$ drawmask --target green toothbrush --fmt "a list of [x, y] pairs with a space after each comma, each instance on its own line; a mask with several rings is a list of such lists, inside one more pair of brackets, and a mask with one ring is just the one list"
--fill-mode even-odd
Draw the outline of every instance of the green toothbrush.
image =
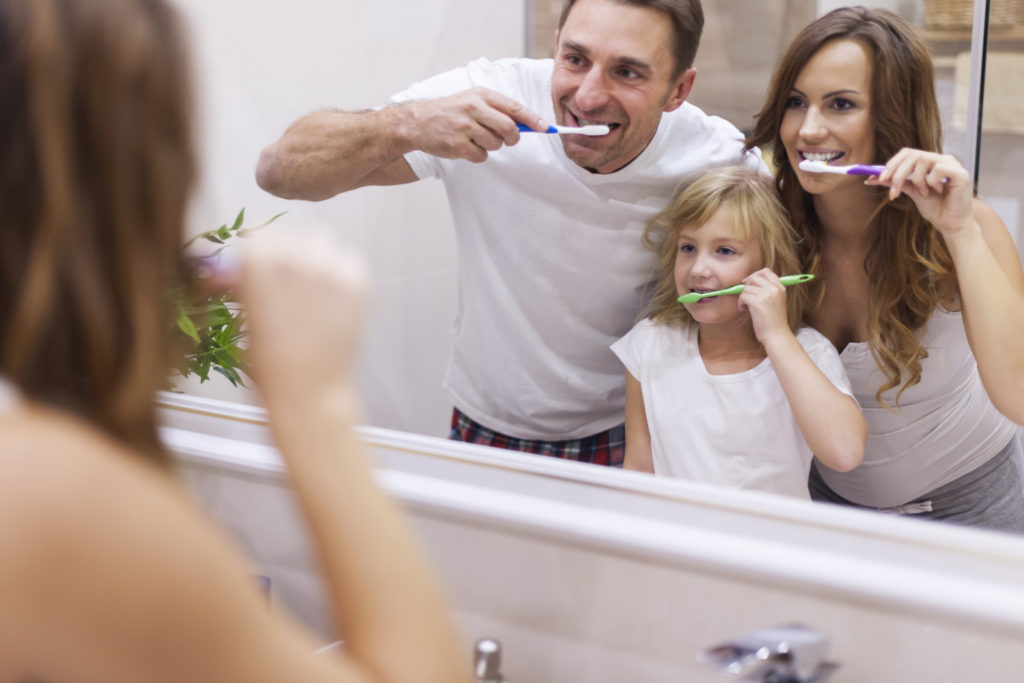
[[[738, 284], [728, 288], [709, 292], [691, 292], [678, 297], [677, 301], [680, 303], [694, 303], [704, 298], [725, 295], [736, 295], [741, 293], [746, 286], [742, 284]], [[806, 282], [814, 278], [814, 274], [800, 274], [796, 275], [789, 275], [780, 277], [781, 283], [786, 286], [790, 286], [796, 284]]]

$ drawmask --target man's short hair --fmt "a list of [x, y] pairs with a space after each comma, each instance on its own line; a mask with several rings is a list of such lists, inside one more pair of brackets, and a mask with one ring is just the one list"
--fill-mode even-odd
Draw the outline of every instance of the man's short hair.
[[[676, 67], [674, 77], [691, 67], [695, 58], [704, 25], [704, 16], [700, 0], [613, 0], [619, 3], [651, 8], [662, 12], [670, 18], [673, 28], [673, 40], [672, 51]], [[559, 30], [563, 27], [573, 6], [577, 0], [566, 0], [561, 13], [558, 24]]]

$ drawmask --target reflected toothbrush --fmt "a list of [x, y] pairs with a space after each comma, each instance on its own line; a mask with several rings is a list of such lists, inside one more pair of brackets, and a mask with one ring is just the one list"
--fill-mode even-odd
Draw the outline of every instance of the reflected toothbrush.
[[833, 166], [821, 161], [807, 160], [802, 160], [799, 164], [799, 168], [804, 171], [820, 173], [831, 173], [847, 175], [860, 175], [864, 176], [879, 175], [882, 173], [885, 167], [882, 165], [864, 165], [864, 164], [841, 166]]
[[600, 136], [607, 135], [611, 130], [608, 125], [599, 124], [589, 125], [578, 127], [551, 125], [545, 131], [537, 131], [525, 124], [519, 123], [516, 125], [521, 132], [539, 132], [549, 134], [575, 134], [589, 136]]
[[[745, 285], [738, 284], [731, 287], [719, 290], [708, 292], [690, 292], [678, 297], [677, 301], [680, 303], [694, 303], [704, 298], [726, 295], [736, 295], [741, 293], [745, 289]], [[784, 286], [789, 286], [809, 281], [814, 278], [814, 274], [799, 274], [779, 277], [780, 281]]]

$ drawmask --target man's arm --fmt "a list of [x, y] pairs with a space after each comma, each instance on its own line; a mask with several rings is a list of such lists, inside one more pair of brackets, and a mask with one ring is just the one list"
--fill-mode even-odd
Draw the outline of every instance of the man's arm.
[[520, 134], [515, 124], [524, 123], [539, 131], [548, 127], [541, 117], [514, 100], [491, 90], [477, 87], [448, 97], [395, 104], [379, 110], [351, 112], [337, 110], [315, 112], [300, 119], [290, 126], [279, 140], [264, 149], [258, 163], [256, 175], [259, 186], [270, 193], [289, 199], [323, 200], [349, 190], [369, 185], [392, 185], [413, 182], [418, 178], [404, 158], [405, 153], [418, 150], [446, 159], [464, 159], [478, 163], [487, 159], [487, 153], [518, 142]]

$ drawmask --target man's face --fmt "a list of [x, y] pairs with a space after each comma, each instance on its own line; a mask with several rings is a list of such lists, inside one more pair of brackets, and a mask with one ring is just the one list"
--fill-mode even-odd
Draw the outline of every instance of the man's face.
[[557, 124], [569, 126], [607, 124], [613, 130], [606, 136], [561, 135], [561, 139], [566, 155], [582, 167], [597, 173], [610, 173], [627, 165], [643, 151], [656, 133], [663, 112], [671, 111], [682, 105], [692, 86], [696, 71], [689, 69], [674, 78], [675, 62], [671, 49], [673, 34], [671, 19], [659, 10], [622, 3], [615, 0], [578, 0], [571, 9], [565, 23], [558, 33], [552, 81], [552, 96]]

